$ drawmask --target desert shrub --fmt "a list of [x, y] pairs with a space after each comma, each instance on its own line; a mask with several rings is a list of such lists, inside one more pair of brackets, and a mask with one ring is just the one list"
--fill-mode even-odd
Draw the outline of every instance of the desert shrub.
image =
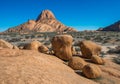
[[35, 35], [31, 35], [31, 39], [36, 37], [35, 36]]
[[11, 42], [16, 42], [21, 41], [21, 38], [13, 38], [7, 41]]
[[97, 36], [93, 39], [98, 42], [100, 42], [104, 39], [102, 37], [98, 35], [99, 36]]
[[116, 57], [113, 59], [115, 63], [120, 64], [120, 55], [117, 57]]
[[43, 44], [46, 45], [50, 45], [52, 43], [49, 41], [47, 41]]
[[91, 37], [89, 36], [85, 36], [84, 39], [89, 40], [90, 40]]
[[114, 54], [120, 54], [120, 46], [118, 46], [114, 49], [110, 49], [107, 53]]
[[29, 39], [31, 37], [29, 36], [25, 36], [26, 39]]

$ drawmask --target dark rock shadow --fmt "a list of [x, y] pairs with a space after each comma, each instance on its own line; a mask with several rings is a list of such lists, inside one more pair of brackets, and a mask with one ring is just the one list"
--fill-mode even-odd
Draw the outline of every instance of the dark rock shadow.
[[75, 73], [81, 76], [86, 78], [84, 74], [83, 74], [81, 70], [75, 70]]

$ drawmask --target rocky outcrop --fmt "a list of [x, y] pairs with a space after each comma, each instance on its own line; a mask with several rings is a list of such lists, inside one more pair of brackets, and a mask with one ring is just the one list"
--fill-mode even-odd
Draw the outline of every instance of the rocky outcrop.
[[120, 31], [120, 21], [118, 21], [113, 24], [103, 28], [99, 28], [98, 31]]
[[61, 59], [66, 60], [70, 60], [72, 57], [72, 49], [71, 51], [73, 39], [72, 36], [68, 35], [55, 35], [57, 36], [53, 37], [52, 42], [51, 40], [53, 50], [56, 56], [60, 58]]
[[91, 80], [85, 78], [76, 74], [73, 70], [64, 64], [63, 65], [63, 61], [60, 60], [54, 56], [44, 54], [36, 52], [37, 51], [24, 50], [20, 50], [6, 49], [8, 50], [3, 49], [1, 50], [0, 51], [0, 84], [78, 84], [82, 83], [83, 84], [97, 84], [97, 83]]
[[38, 17], [36, 21], [40, 21], [41, 19], [41, 21], [47, 19], [55, 19], [55, 18], [54, 14], [50, 11], [49, 10], [46, 10], [42, 11], [42, 12]]
[[56, 19], [53, 13], [49, 10], [44, 10], [44, 12], [43, 10], [41, 14], [40, 14], [36, 20], [28, 20], [28, 22], [26, 22], [20, 25], [15, 27], [10, 28], [5, 32], [15, 32], [22, 33], [37, 32], [73, 32], [71, 31], [75, 32], [76, 30], [70, 27], [68, 27], [63, 24]]

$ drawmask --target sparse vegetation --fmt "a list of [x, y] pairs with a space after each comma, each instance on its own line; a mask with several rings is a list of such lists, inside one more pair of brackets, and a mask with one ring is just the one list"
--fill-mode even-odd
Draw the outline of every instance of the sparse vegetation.
[[113, 59], [115, 63], [120, 64], [120, 55], [118, 56]]
[[115, 47], [117, 48], [111, 49], [107, 52], [109, 53], [112, 54], [120, 54], [120, 46]]

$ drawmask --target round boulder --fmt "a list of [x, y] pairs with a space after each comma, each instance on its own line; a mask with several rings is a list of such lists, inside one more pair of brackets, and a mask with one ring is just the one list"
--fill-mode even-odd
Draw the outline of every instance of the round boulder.
[[91, 58], [92, 62], [96, 63], [97, 64], [103, 65], [105, 62], [106, 61], [102, 60], [104, 59], [96, 55], [93, 55]]
[[92, 56], [93, 55], [98, 55], [98, 57], [101, 51], [101, 46], [96, 44], [97, 43], [95, 43], [91, 41], [83, 40], [85, 41], [81, 41], [77, 44], [80, 46], [83, 57], [90, 59]]
[[97, 66], [92, 64], [88, 64], [84, 66], [83, 69], [83, 74], [88, 78], [97, 78], [101, 76], [101, 69]]
[[39, 46], [43, 45], [38, 41], [34, 41], [24, 46], [24, 49], [33, 50], [38, 50]]
[[46, 53], [50, 50], [44, 45], [42, 45], [38, 48], [39, 52], [44, 53]]
[[74, 57], [69, 61], [68, 66], [70, 66], [72, 69], [77, 70], [82, 70], [83, 68], [86, 64], [86, 63], [82, 58], [78, 57]]

